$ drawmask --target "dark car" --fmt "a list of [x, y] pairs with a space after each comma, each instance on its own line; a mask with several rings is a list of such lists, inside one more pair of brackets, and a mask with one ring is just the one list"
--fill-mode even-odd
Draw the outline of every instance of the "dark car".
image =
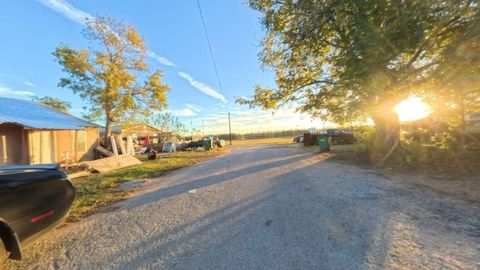
[[43, 234], [61, 223], [66, 216], [71, 206], [75, 196], [75, 190], [66, 173], [55, 164], [49, 164], [45, 165], [19, 166], [8, 166], [0, 167], [0, 265], [8, 253], [11, 259], [21, 259], [22, 255], [22, 249]]
[[355, 137], [353, 132], [344, 131], [337, 129], [328, 129], [323, 131], [320, 133], [329, 135], [332, 144], [336, 145], [341, 144], [354, 144], [355, 142]]

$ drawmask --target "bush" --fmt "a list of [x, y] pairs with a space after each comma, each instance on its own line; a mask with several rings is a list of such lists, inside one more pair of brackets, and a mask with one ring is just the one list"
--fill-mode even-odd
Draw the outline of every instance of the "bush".
[[360, 127], [355, 130], [355, 138], [357, 143], [354, 149], [354, 153], [353, 157], [357, 160], [366, 163], [371, 163], [371, 156], [374, 151], [374, 147], [373, 142], [375, 138], [375, 131], [373, 127]]
[[[469, 140], [466, 144], [462, 145], [458, 133], [448, 132], [434, 132], [424, 129], [419, 129], [412, 132], [402, 134], [400, 145], [382, 165], [388, 167], [393, 167], [429, 173], [444, 174], [465, 174], [472, 175], [479, 173], [480, 169], [478, 165], [480, 163], [479, 146], [478, 141], [474, 140]], [[375, 160], [381, 160], [379, 151], [376, 150], [373, 143], [375, 138], [375, 131], [373, 127], [364, 127], [356, 130], [356, 136], [358, 143], [355, 148], [354, 153], [354, 158], [357, 162], [373, 164]]]

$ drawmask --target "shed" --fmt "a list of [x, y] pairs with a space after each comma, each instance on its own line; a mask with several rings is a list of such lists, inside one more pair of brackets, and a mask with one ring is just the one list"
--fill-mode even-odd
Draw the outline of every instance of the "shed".
[[123, 137], [125, 137], [130, 135], [134, 137], [157, 136], [162, 133], [162, 130], [154, 126], [146, 124], [139, 124], [135, 125], [127, 125], [122, 128], [122, 132], [121, 133]]
[[72, 162], [90, 160], [95, 158], [94, 148], [98, 145], [99, 131], [99, 126], [82, 119], [46, 106], [42, 104], [24, 100], [0, 97], [0, 165], [11, 164], [31, 164], [54, 163]]
[[[122, 133], [122, 129], [116, 126], [113, 126], [111, 129], [111, 135], [121, 135]], [[104, 127], [100, 127], [99, 132], [100, 132], [100, 136], [102, 139], [105, 134], [106, 128]]]

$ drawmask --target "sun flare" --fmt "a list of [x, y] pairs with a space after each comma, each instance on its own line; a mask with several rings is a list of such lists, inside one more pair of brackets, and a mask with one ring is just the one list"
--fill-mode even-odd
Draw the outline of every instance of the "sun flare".
[[395, 111], [398, 113], [400, 121], [412, 121], [421, 119], [427, 117], [432, 111], [428, 104], [424, 103], [420, 98], [412, 96], [402, 101], [395, 107]]

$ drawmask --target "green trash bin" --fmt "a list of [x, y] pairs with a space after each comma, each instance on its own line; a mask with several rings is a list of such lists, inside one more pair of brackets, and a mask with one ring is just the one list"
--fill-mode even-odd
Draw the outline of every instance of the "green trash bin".
[[320, 151], [325, 152], [323, 151], [328, 151], [330, 150], [330, 146], [329, 137], [327, 134], [321, 134], [317, 135], [317, 142], [320, 148]]
[[212, 149], [212, 143], [211, 139], [207, 138], [204, 138], [203, 143], [204, 149], [207, 151]]

